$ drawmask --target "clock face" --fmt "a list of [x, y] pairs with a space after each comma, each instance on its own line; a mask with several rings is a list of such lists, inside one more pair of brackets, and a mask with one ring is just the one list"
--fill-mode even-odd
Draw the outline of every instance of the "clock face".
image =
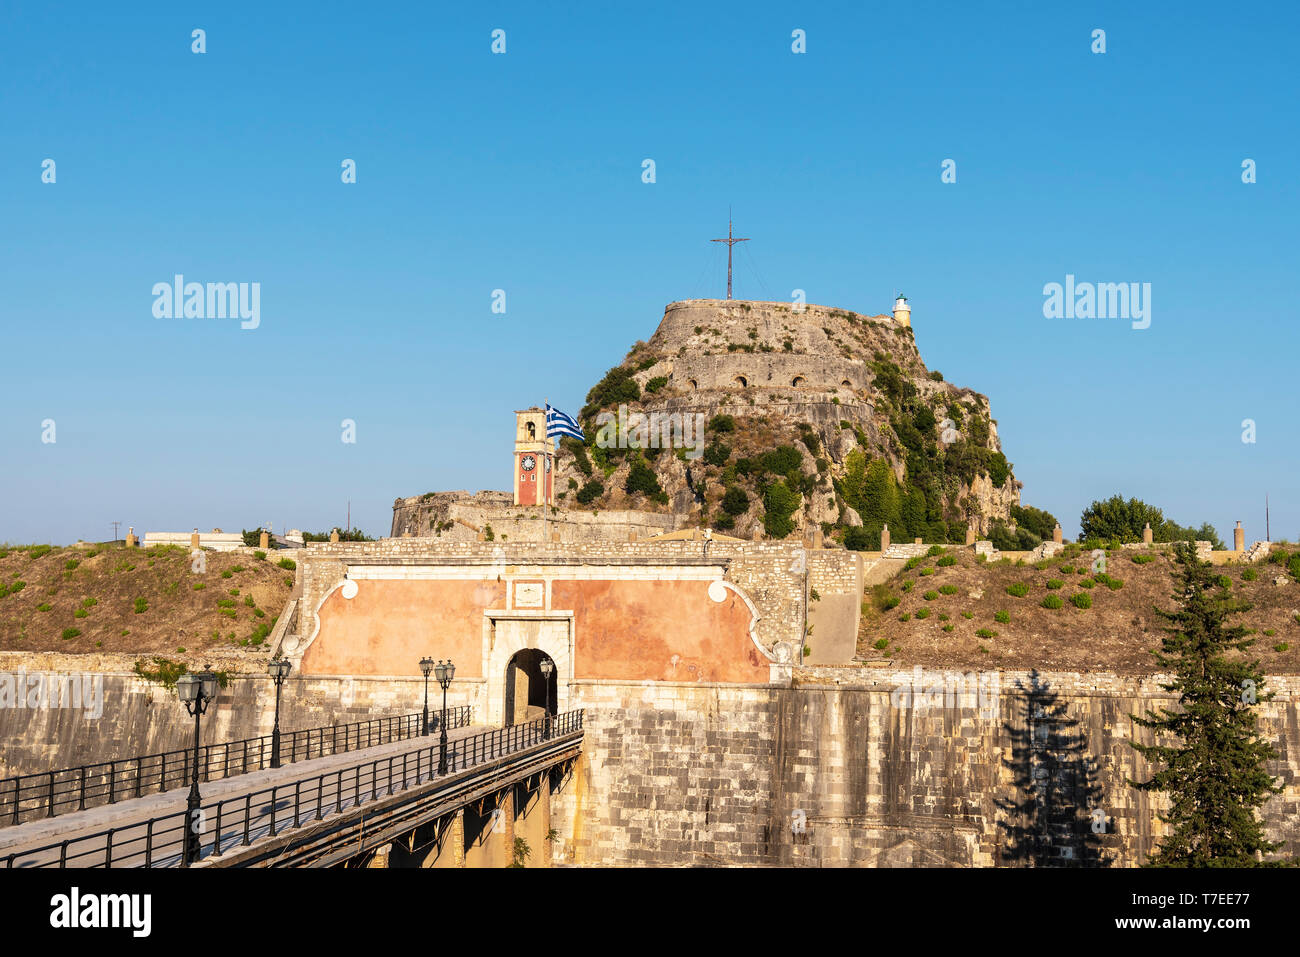
[[524, 471], [530, 472], [535, 468], [536, 460], [534, 456], [530, 455], [524, 455], [521, 460], [521, 465]]

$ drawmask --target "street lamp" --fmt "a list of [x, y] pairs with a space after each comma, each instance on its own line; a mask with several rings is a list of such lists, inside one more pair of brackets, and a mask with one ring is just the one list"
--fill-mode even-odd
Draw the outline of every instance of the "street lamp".
[[206, 664], [200, 673], [182, 675], [177, 682], [178, 696], [188, 711], [195, 719], [192, 780], [187, 803], [187, 810], [182, 860], [183, 868], [199, 859], [200, 849], [199, 832], [202, 828], [201, 821], [201, 799], [199, 789], [199, 756], [200, 718], [218, 692], [218, 678]]
[[429, 676], [435, 665], [434, 660], [426, 656], [420, 660], [419, 664], [424, 678], [424, 705], [421, 736], [428, 736], [428, 682]]
[[447, 746], [448, 742], [446, 716], [446, 700], [447, 690], [454, 676], [455, 667], [450, 659], [445, 662], [439, 661], [434, 669], [436, 678], [443, 690], [443, 702], [442, 715], [440, 721], [441, 728], [440, 747], [440, 754], [438, 774], [444, 776], [447, 772]]
[[279, 714], [282, 684], [291, 671], [291, 664], [286, 658], [272, 658], [268, 663], [268, 673], [273, 680], [276, 688], [275, 711], [271, 750], [271, 768], [281, 768], [280, 753], [280, 733]]
[[555, 668], [554, 662], [548, 657], [544, 657], [540, 664], [540, 669], [544, 679], [546, 694], [544, 737], [549, 740], [551, 734], [551, 714], [550, 691], [550, 680]]

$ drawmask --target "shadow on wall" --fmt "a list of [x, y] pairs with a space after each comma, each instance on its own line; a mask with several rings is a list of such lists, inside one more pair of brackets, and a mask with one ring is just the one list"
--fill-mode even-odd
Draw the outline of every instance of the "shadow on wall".
[[1015, 685], [1023, 693], [1024, 713], [1021, 724], [1010, 718], [1003, 726], [1011, 741], [1010, 758], [1003, 758], [1003, 765], [1011, 770], [1016, 797], [995, 801], [1002, 814], [997, 826], [1003, 837], [999, 863], [1009, 866], [1036, 867], [1108, 867], [1113, 860], [1104, 852], [1103, 835], [1110, 827], [1101, 803], [1102, 788], [1097, 783], [1097, 760], [1087, 753], [1087, 736], [1077, 731], [1078, 722], [1068, 716], [1067, 709], [1036, 671], [1031, 672], [1029, 686], [1018, 680]]

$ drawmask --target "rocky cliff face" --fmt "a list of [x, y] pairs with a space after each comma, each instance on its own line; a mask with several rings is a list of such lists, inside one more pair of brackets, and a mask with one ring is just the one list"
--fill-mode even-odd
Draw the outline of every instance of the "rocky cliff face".
[[653, 338], [632, 348], [625, 360], [592, 389], [582, 415], [587, 445], [565, 440], [558, 458], [557, 490], [562, 508], [656, 510], [745, 536], [785, 537], [816, 526], [859, 547], [876, 548], [881, 524], [888, 523], [895, 541], [918, 535], [930, 540], [963, 540], [968, 522], [981, 534], [1019, 502], [1018, 486], [1002, 453], [986, 396], [951, 385], [925, 368], [910, 328], [887, 315], [867, 316], [823, 306], [730, 300], [692, 300], [670, 304]]

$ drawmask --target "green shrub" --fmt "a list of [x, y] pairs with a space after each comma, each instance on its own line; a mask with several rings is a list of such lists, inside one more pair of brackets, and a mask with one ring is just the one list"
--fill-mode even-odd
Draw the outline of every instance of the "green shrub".
[[1024, 582], [1016, 582], [1006, 587], [1006, 592], [1013, 597], [1024, 597], [1030, 592], [1030, 587], [1028, 583]]
[[665, 376], [657, 376], [652, 378], [646, 383], [645, 392], [651, 394], [657, 393], [667, 386], [669, 379]]
[[1044, 608], [1053, 610], [1062, 608], [1064, 603], [1060, 596], [1052, 594], [1045, 597], [1040, 604]]
[[986, 639], [998, 636], [998, 632], [985, 628], [981, 628], [976, 631], [975, 636]]
[[961, 613], [963, 618], [969, 620], [973, 618], [973, 612], [965, 611]]
[[1216, 581], [1220, 588], [1229, 589], [1232, 587], [1232, 581], [1230, 577], [1226, 575], [1221, 575], [1216, 578]]
[[941, 545], [935, 544], [930, 547], [926, 554], [927, 557], [933, 557], [941, 555], [946, 551], [945, 547]]
[[9, 582], [8, 589], [9, 594], [15, 594], [21, 591], [25, 588], [25, 582], [21, 580], [17, 580], [10, 583]]
[[79, 608], [74, 611], [74, 618], [81, 619], [88, 617], [89, 611], [83, 608]]
[[1079, 586], [1086, 589], [1092, 589], [1095, 585], [1095, 581], [1091, 578], [1083, 578], [1078, 583]]
[[1264, 629], [1263, 634], [1266, 636], [1271, 637], [1276, 634], [1276, 630], [1270, 628], [1268, 629]]
[[294, 560], [287, 558], [283, 558], [278, 563], [278, 567], [287, 570], [296, 570], [296, 563]]
[[1072, 604], [1081, 609], [1087, 609], [1092, 607], [1092, 602], [1091, 595], [1087, 592], [1078, 592], [1071, 596], [1070, 600]]
[[217, 604], [219, 608], [230, 608], [235, 606], [235, 600], [230, 598], [226, 598], [224, 599], [218, 599]]
[[1144, 554], [1135, 554], [1131, 556], [1131, 560], [1134, 564], [1143, 565], [1151, 562], [1155, 560], [1154, 555]]
[[596, 479], [592, 479], [585, 483], [576, 496], [576, 500], [581, 504], [585, 505], [589, 504], [597, 498], [604, 494], [605, 489], [602, 482]]
[[146, 599], [142, 597], [134, 599], [134, 614], [141, 614], [148, 610], [149, 605]]
[[927, 590], [923, 595], [924, 600], [929, 601], [933, 601], [939, 597], [939, 592], [932, 590]]
[[1242, 573], [1242, 581], [1253, 581], [1257, 580], [1258, 576], [1257, 570], [1251, 567], [1247, 567]]
[[702, 456], [705, 465], [723, 466], [727, 463], [732, 451], [730, 447], [721, 441], [714, 440], [707, 445]]
[[1010, 623], [1010, 615], [1008, 611], [1004, 610], [999, 610], [994, 614], [995, 621], [1005, 624]]
[[1074, 566], [1062, 564], [1059, 569], [1062, 574], [1074, 574], [1075, 571]]
[[192, 590], [196, 591], [200, 591], [206, 589], [206, 584], [202, 582], [196, 582], [192, 584]]
[[1052, 590], [1060, 589], [1064, 584], [1063, 580], [1054, 578], [1047, 580], [1046, 585], [1047, 589]]
[[29, 558], [34, 560], [45, 556], [51, 552], [51, 545], [45, 544], [34, 546], [28, 550], [28, 554]]
[[732, 516], [736, 516], [745, 513], [749, 507], [749, 496], [740, 488], [732, 485], [725, 493], [721, 503], [723, 511]]
[[69, 571], [74, 570], [80, 565], [80, 559], [70, 559], [65, 562], [64, 568]]
[[1114, 578], [1105, 573], [1095, 575], [1096, 581], [1103, 584], [1112, 591], [1121, 589], [1125, 583], [1120, 579]]
[[727, 433], [734, 432], [736, 427], [735, 420], [730, 414], [717, 414], [707, 423], [706, 430], [718, 433]]
[[922, 576], [929, 576], [934, 574], [934, 569], [929, 567], [920, 569], [918, 574]]
[[61, 636], [63, 640], [68, 640], [80, 636], [81, 634], [80, 630], [74, 627], [63, 629]]
[[244, 604], [249, 607], [255, 607], [255, 602], [252, 595], [248, 595], [250, 596], [245, 596]]
[[223, 608], [218, 611], [223, 616], [234, 619], [237, 615], [237, 611], [232, 608]]
[[940, 567], [948, 567], [956, 564], [957, 559], [955, 555], [947, 554], [938, 559], [935, 564]]
[[1274, 645], [1273, 648], [1274, 651], [1280, 653], [1286, 652], [1289, 648], [1289, 644], [1286, 642], [1281, 642]]
[[916, 556], [906, 561], [903, 570], [905, 571], [909, 571], [920, 565], [926, 560], [926, 556]]
[[947, 632], [951, 632], [954, 630], [954, 626], [951, 624], [947, 624], [943, 626], [943, 631]]
[[765, 530], [769, 536], [779, 539], [787, 537], [795, 528], [791, 516], [801, 503], [801, 496], [789, 488], [784, 481], [778, 481], [769, 486], [764, 496], [765, 512], [763, 522]]
[[938, 616], [938, 620], [942, 621], [946, 621], [950, 620], [950, 616], [945, 613], [940, 613]]
[[899, 617], [899, 621], [904, 622], [909, 621], [912, 614], [904, 612]]
[[38, 611], [46, 612], [51, 610], [53, 606], [48, 603], [42, 603], [36, 607]]
[[625, 491], [631, 494], [641, 493], [651, 497], [661, 494], [662, 490], [654, 471], [641, 459], [633, 462], [625, 483]]
[[918, 619], [925, 619], [929, 617], [931, 613], [931, 609], [927, 607], [922, 607], [916, 612], [915, 617]]
[[957, 586], [950, 584], [946, 584], [939, 587], [939, 593], [946, 595], [952, 595], [958, 592]]
[[901, 601], [901, 597], [894, 595], [889, 595], [880, 602], [880, 609], [883, 611], [891, 610], [899, 605]]
[[902, 591], [906, 592], [910, 591], [914, 584], [914, 582], [910, 580], [905, 580], [900, 586]]

